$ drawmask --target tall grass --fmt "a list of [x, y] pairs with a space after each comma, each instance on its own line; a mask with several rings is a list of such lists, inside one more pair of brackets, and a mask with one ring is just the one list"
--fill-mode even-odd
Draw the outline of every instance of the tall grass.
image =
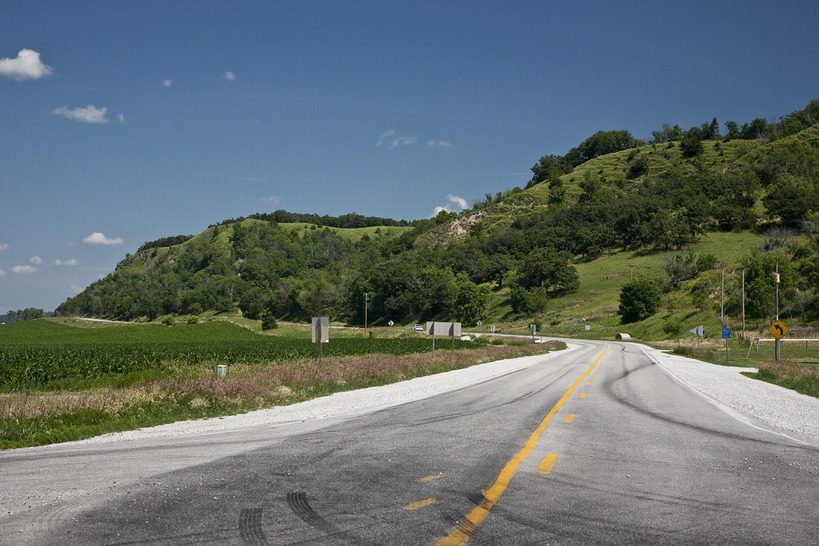
[[789, 360], [784, 360], [780, 361], [770, 361], [762, 363], [758, 367], [758, 373], [754, 374], [750, 374], [751, 376], [810, 396], [819, 397], [819, 368], [813, 366], [800, 364]]

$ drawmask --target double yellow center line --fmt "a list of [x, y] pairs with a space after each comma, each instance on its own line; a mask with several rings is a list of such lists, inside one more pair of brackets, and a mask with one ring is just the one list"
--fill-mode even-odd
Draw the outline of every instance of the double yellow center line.
[[472, 534], [488, 515], [494, 505], [498, 502], [522, 463], [529, 455], [552, 420], [554, 416], [566, 402], [583, 380], [592, 372], [606, 352], [607, 347], [597, 356], [588, 370], [580, 376], [551, 409], [528, 439], [520, 451], [508, 461], [492, 485], [485, 493], [482, 500], [466, 517], [462, 522], [445, 537], [436, 542], [438, 546], [444, 546], [465, 545]]

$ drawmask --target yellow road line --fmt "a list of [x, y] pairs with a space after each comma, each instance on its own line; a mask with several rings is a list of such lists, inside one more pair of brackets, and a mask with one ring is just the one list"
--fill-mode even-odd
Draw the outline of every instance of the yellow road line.
[[568, 414], [567, 414], [563, 422], [567, 424], [572, 422], [574, 418], [574, 414], [570, 413]]
[[584, 379], [591, 373], [607, 350], [607, 347], [596, 358], [588, 370], [582, 374], [551, 409], [528, 439], [521, 450], [507, 462], [495, 481], [485, 493], [483, 499], [466, 517], [462, 522], [445, 537], [437, 541], [437, 546], [465, 545], [469, 540], [470, 536], [488, 515], [493, 506], [498, 502], [522, 463], [529, 455], [554, 416]]
[[585, 383], [587, 384], [585, 385], [591, 386], [594, 384], [590, 381]]
[[555, 463], [557, 457], [557, 453], [551, 451], [546, 457], [542, 459], [538, 467], [539, 474], [545, 475], [550, 473]]
[[586, 398], [587, 394], [585, 393], [580, 393], [579, 396], [581, 399]]
[[427, 483], [439, 479], [444, 475], [439, 473], [439, 474], [430, 475], [422, 477], [417, 480], [418, 483]]
[[434, 497], [429, 498], [425, 499], [412, 503], [403, 506], [403, 510], [412, 511], [420, 509], [437, 503], [437, 499]]

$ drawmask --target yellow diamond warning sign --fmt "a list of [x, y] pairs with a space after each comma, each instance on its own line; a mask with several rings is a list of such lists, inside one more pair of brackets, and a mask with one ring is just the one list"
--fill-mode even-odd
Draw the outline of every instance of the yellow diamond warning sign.
[[772, 324], [768, 329], [776, 339], [780, 339], [786, 335], [789, 331], [788, 326], [778, 320]]

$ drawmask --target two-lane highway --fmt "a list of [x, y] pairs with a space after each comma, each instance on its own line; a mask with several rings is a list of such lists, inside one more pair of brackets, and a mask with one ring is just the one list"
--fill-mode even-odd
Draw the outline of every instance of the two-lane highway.
[[[296, 424], [208, 436], [200, 448], [218, 452], [224, 445], [224, 456], [204, 462], [192, 455], [190, 466], [177, 462], [163, 474], [148, 472], [138, 481], [110, 487], [94, 498], [70, 499], [0, 517], [0, 542], [51, 544], [345, 544], [750, 543], [815, 544], [819, 522], [819, 449], [740, 423], [661, 370], [635, 345], [582, 342], [580, 348], [536, 365], [462, 389], [325, 426]], [[173, 439], [145, 444], [101, 446], [38, 454], [38, 468], [25, 459], [30, 452], [0, 457], [4, 480], [42, 482], [42, 474], [32, 475], [33, 470], [67, 481], [93, 471], [93, 465], [138, 464], [161, 469], [163, 452], [180, 449]]]

